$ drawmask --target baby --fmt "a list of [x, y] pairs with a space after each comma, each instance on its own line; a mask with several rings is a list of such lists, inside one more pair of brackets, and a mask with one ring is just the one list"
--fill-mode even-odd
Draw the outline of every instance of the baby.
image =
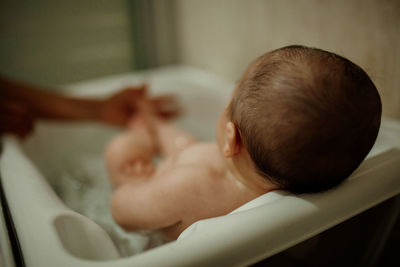
[[[289, 46], [264, 54], [249, 65], [238, 83], [228, 104], [220, 116], [217, 126], [217, 140], [213, 143], [203, 143], [169, 123], [157, 117], [143, 107], [140, 114], [132, 121], [131, 130], [115, 138], [109, 145], [106, 152], [106, 160], [111, 182], [115, 187], [111, 205], [112, 213], [117, 223], [127, 230], [146, 229], [159, 229], [170, 239], [176, 239], [182, 231], [197, 220], [224, 215], [253, 199], [272, 190], [286, 190], [295, 194], [320, 192], [338, 185], [356, 169], [368, 153], [375, 141], [380, 126], [381, 104], [379, 95], [373, 83], [362, 69], [345, 58], [323, 50], [299, 46]], [[156, 167], [153, 163], [153, 157], [159, 153], [163, 159]]]

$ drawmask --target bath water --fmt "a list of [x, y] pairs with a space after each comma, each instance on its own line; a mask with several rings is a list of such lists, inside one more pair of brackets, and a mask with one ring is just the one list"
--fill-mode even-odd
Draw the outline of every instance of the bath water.
[[31, 138], [24, 143], [24, 150], [63, 202], [71, 209], [87, 217], [99, 225], [109, 234], [121, 256], [125, 257], [133, 255], [166, 243], [157, 231], [147, 231], [127, 232], [114, 222], [110, 209], [110, 201], [112, 193], [112, 189], [108, 179], [103, 157], [104, 146], [118, 132], [100, 126], [88, 124], [49, 125], [44, 124], [37, 127], [38, 135]]
[[71, 165], [65, 165], [63, 169], [55, 170], [54, 176], [59, 178], [51, 182], [57, 194], [64, 202], [69, 207], [73, 210], [86, 216], [101, 226], [110, 236], [117, 248], [121, 256], [130, 256], [160, 245], [164, 243], [160, 234], [154, 231], [127, 232], [117, 225], [111, 216], [110, 207], [110, 201], [112, 190], [108, 180], [102, 156], [97, 155], [85, 155], [85, 158], [80, 158]]

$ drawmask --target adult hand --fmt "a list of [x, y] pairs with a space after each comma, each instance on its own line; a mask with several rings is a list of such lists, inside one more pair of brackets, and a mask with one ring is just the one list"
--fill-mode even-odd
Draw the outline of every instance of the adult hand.
[[165, 119], [170, 119], [178, 116], [182, 114], [182, 110], [177, 100], [177, 96], [170, 94], [172, 95], [162, 95], [150, 98], [148, 101], [151, 107], [153, 112], [159, 116]]
[[174, 96], [170, 95], [164, 95], [148, 98], [147, 95], [147, 85], [140, 85], [142, 86], [126, 88], [119, 92], [104, 100], [101, 106], [99, 114], [99, 119], [106, 123], [118, 126], [126, 126], [132, 117], [136, 115], [140, 109], [142, 103], [145, 102], [150, 105], [153, 112], [162, 117], [167, 119], [175, 117], [180, 114], [180, 109]]
[[127, 88], [121, 91], [102, 101], [98, 115], [99, 115], [99, 120], [112, 125], [121, 126], [125, 126], [129, 120], [138, 110], [138, 104], [145, 99], [146, 91], [147, 88], [146, 85], [141, 85], [143, 86]]
[[164, 95], [152, 98], [147, 97], [146, 93], [147, 85], [127, 88], [119, 92], [104, 100], [72, 97], [68, 97], [45, 90], [38, 89], [31, 86], [3, 79], [0, 77], [0, 134], [6, 132], [16, 134], [21, 137], [28, 135], [33, 129], [34, 123], [36, 119], [47, 119], [68, 121], [89, 120], [95, 120], [117, 126], [125, 127], [131, 118], [137, 114], [140, 109], [141, 103], [147, 103], [151, 106], [151, 110], [157, 114], [165, 118], [170, 118], [179, 115], [179, 109], [176, 101], [174, 97]]
[[3, 99], [0, 99], [0, 134], [7, 133], [12, 133], [17, 135], [21, 138], [23, 138], [33, 131], [35, 117], [34, 113], [29, 106], [19, 102], [15, 101], [7, 101]]

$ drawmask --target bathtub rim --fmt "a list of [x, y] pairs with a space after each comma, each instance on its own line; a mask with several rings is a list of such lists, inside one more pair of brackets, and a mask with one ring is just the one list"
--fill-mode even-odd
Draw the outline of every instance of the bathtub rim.
[[[114, 260], [112, 262], [114, 266], [119, 267], [131, 266], [135, 264], [139, 265], [148, 264], [171, 266], [204, 265], [207, 263], [217, 263], [222, 266], [232, 263], [225, 260], [222, 256], [226, 257], [228, 252], [224, 251], [222, 255], [216, 255], [216, 252], [211, 249], [219, 242], [215, 242], [212, 246], [208, 246], [210, 235], [218, 234], [217, 229], [224, 232], [224, 229], [214, 225], [224, 225], [221, 221], [227, 218], [233, 218], [240, 215], [231, 215], [224, 217], [219, 217], [198, 222], [196, 226], [197, 230], [193, 232], [185, 238], [182, 237], [179, 242], [173, 242], [146, 252], [131, 257]], [[99, 262], [87, 261], [75, 258], [68, 255], [60, 255], [59, 261], [29, 261], [28, 266], [86, 266], [90, 267], [101, 266], [109, 266], [111, 261]], [[249, 254], [244, 255], [240, 248], [236, 247], [229, 252], [235, 251], [238, 256], [242, 255], [244, 260], [236, 262], [236, 265], [243, 265], [251, 263], [266, 256], [265, 253], [258, 254], [253, 251], [253, 255]], [[104, 88], [112, 83], [107, 82], [119, 77], [127, 80], [119, 84], [124, 84], [131, 81], [128, 74], [124, 74], [113, 77], [106, 78], [98, 82], [97, 85], [104, 84]], [[192, 251], [186, 251], [187, 247], [197, 248], [204, 253], [198, 255]], [[210, 77], [205, 74], [198, 72], [199, 79], [207, 79]], [[177, 70], [180, 74], [182, 70], [187, 73], [191, 73], [192, 69], [181, 68]], [[296, 200], [282, 195], [282, 199], [286, 199], [286, 204]], [[77, 89], [83, 88], [91, 81], [77, 85]], [[230, 86], [232, 85], [219, 81], [220, 86]], [[278, 201], [269, 204], [274, 205], [284, 205]], [[299, 201], [307, 206], [307, 201]], [[108, 89], [104, 89], [104, 93], [109, 93]], [[395, 124], [398, 129], [400, 124]], [[245, 233], [239, 233], [242, 237]], [[209, 85], [214, 84], [212, 80]], [[206, 231], [207, 227], [212, 229]], [[273, 254], [279, 252], [275, 250]], [[267, 252], [270, 254], [273, 252]], [[169, 262], [166, 260], [172, 260]], [[249, 210], [254, 211], [255, 209]]]
[[[203, 252], [208, 256], [204, 258], [205, 254], [199, 255], [186, 251], [185, 248], [192, 247], [200, 249], [199, 244], [205, 245], [209, 240], [211, 234], [221, 234], [224, 230], [222, 226], [230, 219], [230, 224], [238, 224], [238, 218], [243, 221], [243, 217], [245, 213], [254, 213], [258, 209], [263, 209], [267, 204], [269, 209], [275, 206], [289, 206], [284, 202], [291, 203], [296, 203], [310, 212], [316, 212], [310, 203], [318, 203], [320, 195], [305, 196], [305, 198], [274, 192], [273, 193], [278, 195], [274, 201], [239, 212], [228, 215], [200, 221], [191, 226], [195, 231], [192, 230], [191, 233], [182, 235], [179, 240], [128, 258], [120, 258], [109, 261], [89, 261], [73, 257], [60, 247], [58, 241], [52, 242], [59, 245], [50, 247], [59, 247], [57, 258], [53, 263], [59, 266], [67, 266], [71, 264], [79, 264], [79, 266], [95, 266], [106, 265], [111, 263], [115, 266], [127, 266], [131, 264], [141, 264], [151, 261], [155, 264], [167, 263], [165, 261], [175, 254], [175, 256], [180, 258], [171, 260], [171, 266], [183, 266], [187, 264], [197, 263], [201, 265], [205, 261], [208, 263], [218, 263], [224, 265], [225, 261], [221, 261], [221, 250], [217, 255], [209, 248], [202, 247]], [[317, 234], [377, 204], [400, 193], [400, 188], [399, 183], [391, 182], [396, 184], [385, 187], [392, 188], [391, 192], [387, 193], [367, 202], [368, 203], [355, 208], [349, 213], [331, 223], [319, 228], [311, 234], [304, 235], [295, 242], [288, 243], [284, 246], [267, 253], [263, 253], [262, 258], [272, 255], [288, 247]], [[387, 169], [387, 166], [398, 165], [400, 162], [400, 150], [394, 149], [368, 159], [354, 175], [363, 177], [370, 176], [383, 169]], [[51, 215], [46, 211], [47, 215], [43, 215], [42, 219], [53, 221], [54, 216], [72, 212], [61, 203], [53, 203]], [[351, 188], [357, 187], [360, 185], [353, 185], [358, 183], [360, 179], [349, 179], [344, 186], [337, 188], [340, 190], [347, 186]], [[5, 139], [6, 152], [10, 145], [19, 150], [17, 141], [10, 139]], [[378, 160], [382, 162], [377, 166], [369, 167], [363, 171], [364, 166]], [[16, 226], [18, 233], [27, 226], [20, 223], [17, 218]], [[42, 266], [43, 262], [36, 264], [27, 259], [28, 266]], [[26, 243], [22, 242], [22, 250], [26, 250]], [[186, 255], [181, 255], [182, 250], [186, 252]], [[10, 203], [12, 209], [15, 204]], [[224, 232], [226, 239], [228, 233]], [[49, 263], [48, 257], [45, 263]], [[5, 185], [6, 190], [9, 185]], [[46, 179], [42, 177], [39, 179]]]

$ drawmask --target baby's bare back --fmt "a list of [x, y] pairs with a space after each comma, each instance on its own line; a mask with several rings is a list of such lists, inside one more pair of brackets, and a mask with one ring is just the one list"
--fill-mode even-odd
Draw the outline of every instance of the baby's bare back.
[[[153, 178], [155, 182], [160, 184], [153, 189], [158, 191], [160, 186], [171, 194], [169, 202], [169, 205], [176, 205], [170, 208], [178, 213], [171, 213], [170, 216], [177, 216], [176, 223], [164, 229], [165, 233], [170, 237], [175, 238], [185, 229], [197, 220], [224, 215], [228, 213], [246, 202], [257, 196], [252, 192], [228, 175], [228, 168], [215, 143], [197, 143], [189, 146], [185, 149], [169, 157], [163, 162], [159, 166], [157, 171]], [[175, 202], [176, 197], [181, 201]]]
[[[124, 172], [125, 168], [119, 168], [121, 162], [130, 165], [132, 160], [137, 160], [139, 146], [131, 146], [129, 141], [132, 136], [117, 138], [115, 143], [112, 143], [107, 155], [111, 179], [113, 175], [115, 180], [122, 181], [114, 192], [111, 205], [113, 215], [118, 224], [130, 231], [141, 229], [160, 229], [171, 239], [177, 238], [182, 231], [196, 221], [207, 218], [224, 215], [257, 196], [257, 195], [236, 179], [229, 170], [226, 162], [215, 143], [203, 143], [194, 141], [184, 147], [166, 155], [150, 176], [136, 176], [129, 172]], [[126, 152], [120, 155], [122, 150]], [[136, 151], [133, 155], [130, 151]]]

